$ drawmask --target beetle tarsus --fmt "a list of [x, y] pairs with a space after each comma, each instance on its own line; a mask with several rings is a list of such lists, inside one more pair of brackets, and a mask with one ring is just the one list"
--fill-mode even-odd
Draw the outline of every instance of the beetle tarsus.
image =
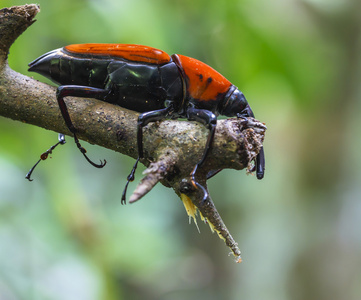
[[106, 165], [107, 161], [104, 159], [104, 161], [100, 160], [100, 164], [97, 164], [90, 160], [88, 156], [84, 153], [82, 152], [83, 155], [88, 162], [93, 166], [97, 168], [102, 168]]
[[197, 208], [201, 207], [206, 203], [209, 198], [209, 194], [206, 188], [197, 182], [194, 176], [190, 176], [190, 178], [185, 178], [181, 181], [179, 189], [180, 193], [183, 194], [192, 199], [196, 199], [198, 203], [193, 203], [195, 204]]
[[190, 175], [190, 180], [192, 185], [195, 190], [202, 191], [203, 193], [203, 197], [200, 203], [200, 205], [201, 205], [205, 204], [207, 199], [209, 196], [208, 192], [202, 185], [198, 183], [195, 177], [195, 175], [197, 171], [198, 168], [202, 162], [197, 164], [196, 164], [192, 171]]
[[127, 177], [127, 182], [123, 191], [121, 200], [121, 204], [126, 204], [126, 195], [128, 186], [130, 182], [134, 181], [135, 177], [135, 174], [140, 157], [138, 157], [130, 173]]
[[[195, 191], [201, 191], [203, 193], [203, 197], [199, 204], [199, 206], [200, 206], [204, 205], [209, 197], [209, 193], [208, 192], [202, 185], [197, 182], [194, 176], [191, 176], [190, 181], [191, 179], [191, 183]], [[200, 197], [199, 198], [200, 200]]]
[[202, 190], [203, 194], [203, 198], [200, 204], [200, 206], [204, 205], [209, 197], [208, 191], [201, 185], [198, 182], [194, 181], [194, 184], [196, 184], [197, 188]]
[[192, 177], [192, 180], [194, 180], [197, 169], [198, 169], [199, 163], [198, 164], [197, 163], [190, 174], [191, 179]]
[[29, 180], [29, 181], [33, 181], [34, 180], [30, 178], [35, 168], [40, 162], [42, 159], [39, 159], [35, 164], [29, 171], [26, 175], [25, 178]]
[[126, 195], [128, 186], [130, 181], [127, 181], [127, 182], [124, 188], [121, 199], [121, 204], [124, 205], [126, 204]]
[[42, 160], [46, 160], [48, 157], [52, 152], [59, 144], [62, 145], [66, 143], [65, 137], [64, 134], [59, 133], [58, 136], [58, 142], [54, 145], [50, 147], [47, 151], [43, 152], [40, 156], [40, 158], [35, 164], [29, 171], [26, 175], [25, 178], [29, 180], [29, 181], [33, 181], [34, 180], [30, 178], [35, 168], [40, 162]]
[[101, 159], [100, 161], [100, 164], [97, 164], [92, 161], [86, 154], [87, 151], [86, 150], [84, 147], [82, 147], [77, 137], [76, 133], [73, 133], [74, 137], [74, 140], [77, 146], [77, 147], [83, 155], [88, 162], [93, 166], [97, 168], [102, 168], [106, 165], [106, 161], [104, 158], [104, 163]]

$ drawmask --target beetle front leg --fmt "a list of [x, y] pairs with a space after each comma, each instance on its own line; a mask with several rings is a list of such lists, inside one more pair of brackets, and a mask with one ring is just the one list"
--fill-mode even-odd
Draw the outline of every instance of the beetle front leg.
[[67, 107], [63, 98], [69, 96], [103, 99], [109, 92], [108, 90], [91, 87], [86, 86], [68, 85], [58, 87], [56, 95], [60, 110], [63, 117], [68, 128], [73, 134], [75, 143], [76, 143], [77, 147], [81, 152], [89, 163], [95, 167], [100, 168], [104, 167], [106, 163], [105, 159], [103, 163], [101, 160], [99, 165], [90, 160], [86, 154], [86, 149], [82, 147], [77, 137], [76, 133], [76, 129], [73, 124], [70, 117]]
[[203, 153], [203, 155], [201, 159], [195, 166], [190, 175], [193, 181], [195, 181], [195, 176], [197, 169], [203, 165], [210, 150], [211, 145], [213, 141], [216, 127], [217, 119], [216, 115], [210, 111], [202, 109], [198, 109], [193, 107], [189, 107], [187, 110], [187, 119], [191, 121], [196, 121], [205, 124], [210, 130], [206, 143], [205, 149]]
[[159, 121], [165, 119], [170, 116], [174, 109], [171, 103], [169, 106], [163, 109], [147, 112], [140, 114], [138, 118], [137, 127], [137, 141], [138, 153], [138, 157], [130, 173], [127, 178], [127, 182], [124, 189], [121, 200], [121, 203], [124, 204], [126, 203], [126, 194], [129, 182], [133, 181], [135, 177], [135, 173], [139, 160], [144, 157], [143, 144], [143, 134], [142, 130], [144, 126], [151, 122]]

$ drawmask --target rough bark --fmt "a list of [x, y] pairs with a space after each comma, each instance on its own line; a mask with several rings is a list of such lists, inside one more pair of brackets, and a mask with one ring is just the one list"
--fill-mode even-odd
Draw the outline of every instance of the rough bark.
[[[152, 123], [144, 128], [144, 142], [145, 157], [141, 162], [149, 168], [145, 172], [145, 176], [131, 197], [130, 202], [137, 201], [153, 188], [159, 182], [173, 189], [179, 195], [187, 195], [203, 216], [225, 241], [240, 262], [240, 252], [236, 243], [231, 236], [219, 215], [208, 193], [206, 183], [206, 175], [211, 170], [230, 168], [240, 170], [246, 168], [250, 172], [251, 164], [262, 145], [266, 126], [250, 117], [248, 121], [232, 119], [218, 121], [215, 137], [210, 154], [202, 168], [197, 173], [197, 185], [189, 178], [189, 174], [202, 155], [208, 132], [204, 126], [198, 123], [174, 120]], [[23, 33], [34, 21], [34, 17], [39, 12], [39, 8], [36, 4], [0, 9], [0, 115], [9, 118], [41, 127], [53, 131], [71, 135], [65, 124], [60, 112], [55, 96], [55, 88], [18, 73], [10, 69], [7, 63], [7, 59], [9, 48], [19, 35]], [[92, 99], [83, 99], [68, 97], [66, 101], [71, 118], [78, 131], [78, 138], [135, 158], [137, 157], [136, 127], [138, 114], [114, 105]]]

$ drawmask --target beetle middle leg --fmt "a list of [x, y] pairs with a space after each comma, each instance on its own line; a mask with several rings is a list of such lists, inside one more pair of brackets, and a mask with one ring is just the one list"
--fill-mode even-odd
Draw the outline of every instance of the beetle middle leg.
[[98, 99], [104, 99], [104, 97], [108, 95], [109, 91], [104, 89], [101, 89], [87, 86], [67, 85], [58, 87], [56, 95], [59, 106], [63, 117], [68, 128], [73, 134], [75, 143], [80, 151], [84, 156], [89, 163], [95, 167], [100, 168], [104, 167], [106, 163], [105, 159], [103, 163], [101, 160], [99, 165], [90, 160], [86, 154], [86, 149], [82, 147], [77, 137], [76, 131], [77, 131], [72, 122], [66, 105], [64, 101], [64, 97], [70, 96], [81, 97], [93, 98]]
[[202, 109], [198, 109], [193, 107], [189, 107], [187, 110], [187, 119], [191, 121], [196, 121], [205, 124], [210, 130], [206, 143], [205, 149], [202, 156], [201, 160], [196, 164], [190, 175], [193, 181], [195, 181], [195, 175], [199, 166], [200, 168], [204, 163], [209, 152], [213, 141], [216, 127], [217, 119], [216, 115], [210, 111]]
[[135, 173], [139, 160], [144, 157], [143, 142], [143, 133], [142, 128], [151, 122], [159, 121], [165, 119], [170, 116], [174, 109], [171, 103], [169, 106], [163, 109], [147, 112], [140, 114], [138, 118], [137, 125], [137, 141], [138, 153], [138, 157], [130, 173], [127, 178], [127, 182], [124, 189], [121, 200], [121, 203], [124, 204], [126, 203], [126, 194], [129, 182], [133, 181], [135, 177]]

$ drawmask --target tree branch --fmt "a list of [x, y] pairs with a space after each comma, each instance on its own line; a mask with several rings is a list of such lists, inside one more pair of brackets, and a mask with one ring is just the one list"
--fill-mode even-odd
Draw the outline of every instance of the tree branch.
[[[173, 188], [183, 201], [187, 197], [191, 199], [190, 204], [198, 208], [202, 215], [225, 241], [239, 261], [240, 252], [236, 244], [219, 215], [208, 193], [206, 185], [206, 177], [209, 171], [227, 168], [240, 170], [246, 168], [250, 171], [252, 162], [261, 148], [266, 128], [262, 123], [249, 117], [248, 121], [232, 119], [218, 121], [215, 137], [210, 154], [202, 168], [197, 171], [197, 185], [189, 179], [189, 174], [202, 155], [209, 131], [202, 125], [194, 122], [178, 121], [174, 120], [152, 123], [144, 128], [144, 141], [145, 157], [141, 162], [147, 166], [146, 175], [130, 198], [130, 202], [137, 201], [153, 188], [156, 183], [160, 182], [166, 186]], [[0, 115], [9, 118], [41, 127], [47, 129], [71, 135], [65, 124], [60, 112], [55, 96], [55, 88], [18, 73], [10, 69], [7, 63], [8, 52], [11, 45], [21, 33], [35, 21], [34, 17], [39, 12], [39, 8], [36, 4], [0, 9]], [[79, 133], [78, 137], [93, 144], [108, 148], [126, 155], [137, 158], [136, 128], [138, 113], [98, 100], [67, 97], [66, 101], [71, 118]]]

